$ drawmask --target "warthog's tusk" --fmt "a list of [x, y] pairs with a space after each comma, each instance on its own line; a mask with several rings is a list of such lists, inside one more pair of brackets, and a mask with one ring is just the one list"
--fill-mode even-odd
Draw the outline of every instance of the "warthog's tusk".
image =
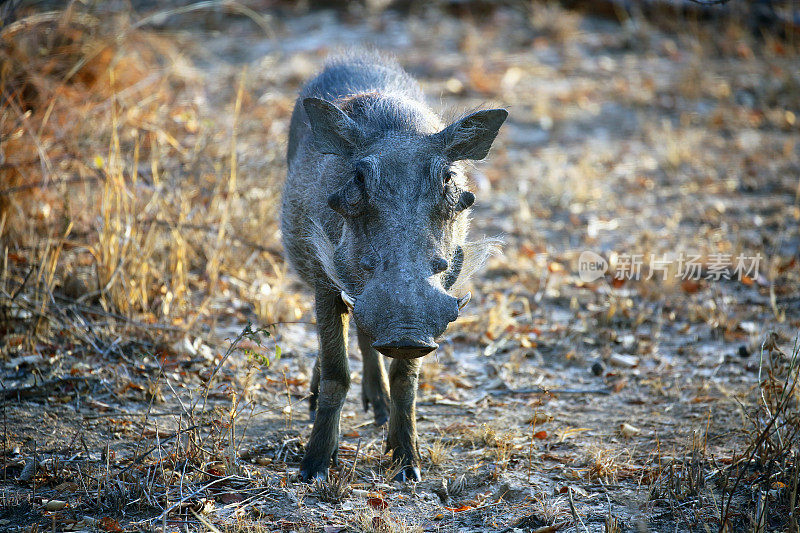
[[467, 294], [458, 299], [458, 309], [461, 310], [464, 308], [471, 299], [471, 292], [467, 292]]
[[341, 291], [341, 298], [346, 305], [350, 310], [354, 309], [355, 302], [354, 301], [345, 291]]

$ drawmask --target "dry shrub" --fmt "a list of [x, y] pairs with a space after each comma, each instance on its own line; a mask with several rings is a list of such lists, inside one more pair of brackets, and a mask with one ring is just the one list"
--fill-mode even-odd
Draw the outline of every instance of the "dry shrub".
[[722, 505], [720, 513], [723, 526], [735, 527], [737, 512], [736, 498], [746, 494], [746, 502], [756, 505], [749, 513], [754, 524], [763, 531], [766, 524], [778, 524], [796, 532], [800, 523], [800, 452], [800, 389], [797, 384], [800, 379], [800, 337], [796, 338], [791, 352], [787, 353], [778, 346], [779, 336], [770, 332], [762, 345], [758, 394], [756, 411], [748, 417], [751, 425], [748, 446], [729, 469], [723, 483]]
[[751, 406], [746, 409], [747, 437], [743, 447], [722, 465], [707, 450], [706, 436], [695, 433], [690, 447], [681, 458], [672, 459], [663, 464], [650, 488], [652, 498], [670, 506], [673, 517], [688, 520], [680, 509], [689, 500], [698, 510], [698, 516], [707, 523], [719, 523], [719, 531], [737, 531], [743, 528], [761, 531], [785, 528], [789, 531], [797, 531], [800, 514], [800, 454], [800, 396], [797, 385], [800, 374], [800, 344], [796, 341], [791, 352], [787, 353], [778, 347], [778, 336], [770, 332], [762, 346], [759, 386], [755, 388]]
[[364, 533], [415, 533], [425, 531], [421, 526], [408, 523], [403, 518], [392, 512], [386, 509], [375, 509], [367, 505], [359, 509], [356, 513], [350, 525], [357, 531]]
[[430, 468], [440, 468], [447, 462], [450, 457], [453, 445], [440, 439], [435, 439], [428, 448], [429, 462]]
[[[203, 79], [170, 38], [149, 31], [130, 20], [130, 14], [71, 4], [65, 11], [34, 14], [0, 30], [0, 81], [3, 103], [0, 114], [0, 249], [6, 258], [2, 265], [0, 307], [33, 306], [46, 318], [53, 303], [67, 300], [149, 323], [164, 322], [187, 328], [212, 312], [215, 296], [237, 297], [263, 321], [296, 320], [307, 307], [298, 297], [285, 298], [286, 268], [280, 257], [277, 220], [279, 190], [284, 170], [280, 141], [267, 135], [275, 121], [285, 121], [292, 108], [288, 98], [264, 108], [250, 93], [246, 71], [230, 78], [231, 93], [214, 95], [230, 102], [227, 114], [211, 115]], [[10, 302], [31, 271], [38, 283], [27, 283], [21, 296]]]

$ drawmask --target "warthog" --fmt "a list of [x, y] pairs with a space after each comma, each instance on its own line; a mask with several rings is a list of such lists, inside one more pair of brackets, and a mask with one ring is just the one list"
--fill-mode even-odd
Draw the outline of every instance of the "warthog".
[[[311, 385], [311, 414], [314, 424], [299, 474], [304, 481], [326, 477], [330, 462], [337, 454], [341, 409], [350, 385], [347, 351], [348, 310], [354, 315], [363, 362], [362, 400], [365, 410], [372, 404], [377, 425], [390, 421], [387, 446], [401, 467], [397, 480], [420, 480], [419, 459], [415, 418], [415, 403], [421, 357], [439, 348], [435, 340], [457, 316], [471, 295], [451, 296], [497, 243], [491, 239], [467, 244], [468, 212], [476, 197], [468, 189], [463, 160], [483, 160], [508, 113], [502, 109], [477, 110], [446, 127], [424, 102], [420, 85], [394, 62], [374, 55], [357, 55], [333, 61], [301, 90], [291, 121], [288, 145], [288, 175], [283, 193], [282, 236], [288, 260], [304, 281], [314, 289], [319, 350]], [[393, 359], [387, 377], [380, 353]]]

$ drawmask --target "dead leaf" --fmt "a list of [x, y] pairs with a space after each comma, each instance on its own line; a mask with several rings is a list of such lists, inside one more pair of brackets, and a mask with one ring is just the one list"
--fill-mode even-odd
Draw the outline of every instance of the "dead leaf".
[[443, 508], [447, 510], [455, 513], [467, 511], [473, 509], [474, 509], [474, 507], [470, 505], [461, 505], [463, 506], [453, 508], [447, 507]]
[[373, 508], [378, 510], [382, 510], [387, 509], [389, 505], [383, 498], [377, 497], [370, 497], [366, 499], [368, 505]]
[[526, 420], [525, 424], [536, 424], [534, 425], [543, 424], [549, 422], [553, 420], [553, 416], [546, 413], [540, 412], [536, 412], [533, 416]]
[[693, 280], [683, 280], [681, 283], [681, 288], [685, 293], [690, 294], [695, 294], [700, 290], [702, 286], [700, 282]]
[[716, 398], [712, 396], [705, 395], [701, 396], [697, 396], [690, 401], [693, 403], [707, 403], [715, 401], [718, 398]]
[[97, 522], [98, 527], [104, 531], [115, 533], [122, 532], [123, 530], [120, 526], [118, 522], [114, 519], [110, 517], [104, 517]]
[[219, 496], [219, 501], [224, 504], [228, 505], [229, 504], [238, 503], [244, 501], [245, 497], [241, 494], [237, 493], [224, 493]]
[[575, 494], [581, 497], [585, 498], [589, 498], [589, 493], [581, 488], [577, 486], [571, 485], [566, 485], [558, 489], [558, 493], [563, 494], [567, 494], [571, 491]]
[[563, 442], [567, 438], [572, 436], [577, 435], [583, 432], [592, 430], [589, 428], [565, 428], [559, 431], [559, 442]]
[[639, 363], [639, 359], [632, 355], [627, 355], [623, 354], [613, 353], [610, 357], [608, 362], [612, 365], [623, 368], [632, 368], [636, 367]]

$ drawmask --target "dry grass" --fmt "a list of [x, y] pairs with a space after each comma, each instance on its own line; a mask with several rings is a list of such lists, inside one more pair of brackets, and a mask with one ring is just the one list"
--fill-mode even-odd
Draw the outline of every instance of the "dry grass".
[[[115, 13], [108, 21], [80, 11], [76, 7], [43, 18], [35, 15], [2, 29], [2, 132], [4, 155], [0, 196], [0, 234], [4, 255], [0, 275], [4, 287], [2, 305], [7, 313], [31, 312], [36, 328], [19, 325], [28, 337], [62, 325], [52, 321], [52, 306], [68, 300], [122, 316], [123, 325], [132, 321], [186, 328], [213, 319], [214, 296], [226, 292], [246, 302], [257, 317], [268, 322], [297, 319], [306, 307], [294, 297], [283, 294], [287, 275], [278, 251], [276, 214], [281, 165], [256, 168], [253, 160], [241, 160], [242, 142], [253, 143], [259, 128], [269, 128], [272, 120], [285, 118], [289, 105], [255, 106], [246, 72], [240, 72], [224, 116], [211, 115], [201, 103], [207, 97], [195, 71], [170, 41], [136, 26], [126, 13]], [[263, 144], [260, 159], [281, 161], [279, 142]]]
[[[687, 524], [696, 523], [698, 519], [709, 528], [713, 523], [721, 531], [736, 531], [743, 527], [751, 527], [764, 531], [767, 524], [784, 523], [790, 532], [796, 530], [798, 522], [798, 487], [800, 483], [800, 462], [797, 451], [800, 447], [800, 418], [798, 412], [797, 382], [800, 377], [800, 348], [796, 342], [791, 354], [786, 354], [775, 345], [774, 337], [768, 337], [761, 350], [761, 378], [746, 411], [748, 439], [746, 448], [739, 451], [733, 450], [731, 458], [721, 460], [709, 454], [707, 448], [707, 435], [696, 433], [682, 457], [669, 460], [663, 464], [650, 488], [652, 500], [660, 500], [670, 507], [672, 516], [677, 521]], [[699, 510], [695, 517], [691, 517], [682, 510], [688, 501]]]
[[358, 531], [362, 533], [420, 533], [425, 530], [422, 526], [410, 524], [390, 511], [374, 509], [368, 505], [364, 505], [355, 515], [350, 524]]
[[441, 467], [449, 460], [453, 445], [448, 443], [441, 439], [436, 439], [427, 448], [429, 464], [429, 467], [433, 469]]
[[740, 490], [745, 490], [754, 495], [755, 509], [750, 511], [752, 520], [756, 527], [762, 529], [776, 517], [788, 517], [787, 524], [790, 531], [797, 530], [800, 523], [798, 513], [798, 487], [800, 483], [800, 390], [800, 345], [796, 339], [791, 353], [787, 354], [776, 345], [776, 337], [770, 334], [761, 348], [757, 408], [750, 416], [750, 438], [748, 448], [739, 455], [729, 469], [724, 482], [720, 518], [723, 528], [733, 528], [736, 524], [733, 510], [736, 506], [735, 498], [740, 497]]

